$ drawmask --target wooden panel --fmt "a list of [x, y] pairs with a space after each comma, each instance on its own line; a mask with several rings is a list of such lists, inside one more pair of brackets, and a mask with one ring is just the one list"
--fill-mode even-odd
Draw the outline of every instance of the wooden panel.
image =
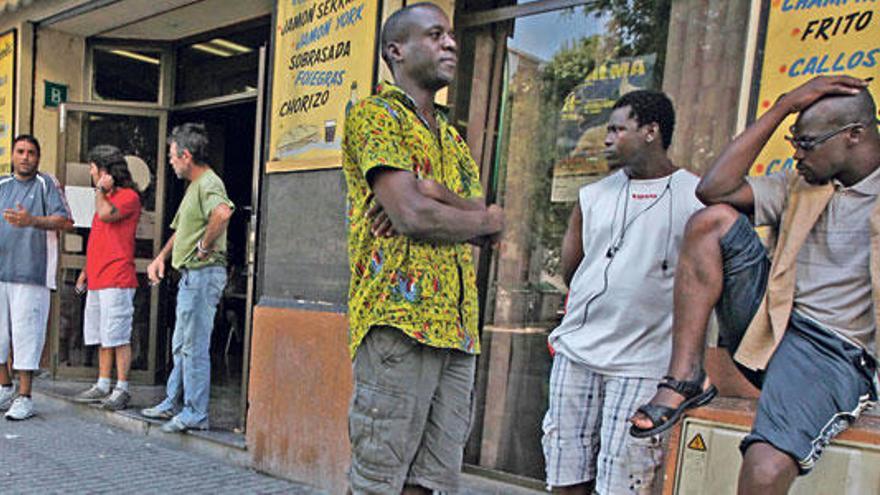
[[[482, 159], [485, 140], [487, 115], [491, 91], [492, 69], [492, 60], [495, 47], [495, 43], [489, 30], [484, 28], [476, 37], [476, 45], [475, 49], [467, 132], [465, 138], [471, 150], [472, 155], [478, 160]], [[482, 171], [482, 175], [485, 179], [489, 164], [479, 163]]]
[[507, 333], [494, 333], [492, 337], [492, 350], [489, 364], [486, 405], [482, 428], [483, 428], [482, 443], [480, 451], [480, 465], [484, 467], [496, 467], [499, 455], [499, 449], [503, 435], [504, 415], [507, 405], [508, 381], [510, 368], [511, 342], [511, 335]]
[[734, 135], [747, 37], [747, 25], [750, 2], [732, 2], [721, 0], [681, 0], [672, 3], [666, 55], [663, 89], [672, 98], [676, 108], [677, 122], [670, 154], [675, 163], [698, 173], [703, 172]]
[[348, 325], [346, 315], [256, 306], [254, 313], [247, 427], [247, 446], [252, 455], [255, 468], [283, 477], [302, 481], [334, 493], [343, 493], [347, 486], [346, 474], [350, 456], [347, 422], [348, 408], [352, 387], [352, 370], [348, 352]]

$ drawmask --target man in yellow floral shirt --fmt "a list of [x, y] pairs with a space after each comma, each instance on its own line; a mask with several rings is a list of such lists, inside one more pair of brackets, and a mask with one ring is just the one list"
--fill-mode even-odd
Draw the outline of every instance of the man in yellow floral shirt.
[[479, 351], [477, 292], [470, 243], [491, 242], [504, 226], [502, 208], [484, 205], [477, 167], [465, 143], [434, 101], [436, 92], [450, 83], [457, 64], [457, 48], [447, 16], [434, 4], [420, 3], [403, 8], [389, 17], [382, 29], [382, 56], [394, 75], [396, 85], [382, 84], [378, 94], [353, 107], [345, 123], [344, 170], [348, 186], [349, 254], [352, 275], [349, 294], [350, 350], [354, 363], [355, 390], [350, 413], [350, 434], [352, 447], [351, 488], [353, 493], [422, 493], [456, 491], [464, 447], [470, 429], [471, 401], [476, 355]]

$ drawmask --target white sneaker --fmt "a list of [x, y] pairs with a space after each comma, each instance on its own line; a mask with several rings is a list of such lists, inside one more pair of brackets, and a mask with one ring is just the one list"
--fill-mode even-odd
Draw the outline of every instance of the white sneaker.
[[8, 420], [24, 420], [34, 416], [33, 402], [30, 397], [19, 396], [13, 401], [12, 405], [6, 413], [4, 417]]
[[15, 389], [14, 385], [9, 387], [0, 387], [0, 411], [5, 411], [9, 409], [15, 397]]
[[109, 388], [105, 389], [98, 387], [98, 385], [92, 385], [89, 389], [82, 392], [73, 397], [76, 402], [87, 403], [95, 403], [100, 402], [110, 396], [111, 392]]

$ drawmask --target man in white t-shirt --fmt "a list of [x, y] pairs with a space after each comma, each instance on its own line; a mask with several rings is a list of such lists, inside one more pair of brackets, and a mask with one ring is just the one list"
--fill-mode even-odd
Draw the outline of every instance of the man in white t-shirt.
[[548, 486], [564, 493], [650, 493], [664, 454], [659, 436], [639, 438], [629, 436], [627, 419], [635, 412], [637, 406], [653, 395], [667, 366], [671, 350], [672, 288], [679, 246], [687, 219], [703, 206], [694, 196], [699, 177], [676, 167], [665, 154], [672, 140], [675, 116], [672, 103], [665, 94], [655, 91], [634, 91], [618, 99], [608, 121], [605, 143], [608, 160], [618, 170], [600, 181], [581, 188], [562, 245], [562, 272], [570, 291], [565, 318], [548, 338], [555, 353], [550, 382], [549, 407], [543, 423], [543, 440]]

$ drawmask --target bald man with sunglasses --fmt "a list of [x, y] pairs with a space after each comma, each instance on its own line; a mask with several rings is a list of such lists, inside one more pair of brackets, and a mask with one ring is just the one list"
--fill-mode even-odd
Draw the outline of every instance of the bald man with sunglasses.
[[[696, 194], [708, 206], [690, 218], [680, 254], [674, 289], [673, 350], [666, 379], [654, 398], [632, 417], [632, 435], [655, 434], [672, 426], [687, 408], [697, 406], [712, 386], [702, 372], [705, 331], [713, 306], [719, 321], [719, 344], [730, 352], [742, 373], [761, 390], [753, 428], [740, 445], [744, 457], [739, 479], [739, 493], [786, 494], [797, 476], [808, 473], [832, 438], [850, 426], [878, 398], [876, 325], [880, 311], [880, 150], [875, 103], [867, 88], [868, 81], [846, 76], [820, 76], [788, 92], [728, 146], [702, 178]], [[787, 140], [792, 144], [796, 170], [749, 178], [748, 171], [775, 130], [791, 114], [798, 114]], [[752, 226], [768, 226], [776, 233], [772, 259], [756, 236]]]

